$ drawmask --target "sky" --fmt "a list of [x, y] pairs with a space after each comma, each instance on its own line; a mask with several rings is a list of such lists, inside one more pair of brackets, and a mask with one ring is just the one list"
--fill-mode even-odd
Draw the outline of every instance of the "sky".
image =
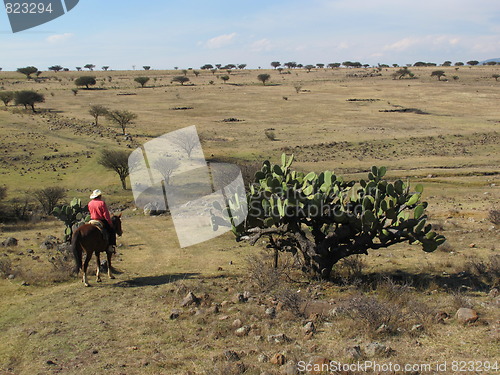
[[80, 0], [79, 4], [65, 15], [43, 25], [18, 33], [12, 33], [5, 9], [0, 8], [0, 66], [5, 70], [15, 70], [19, 67], [33, 65], [42, 71], [53, 65], [60, 65], [71, 69], [91, 63], [97, 67], [108, 66], [115, 70], [141, 69], [148, 64], [152, 69], [197, 68], [205, 64], [247, 64], [248, 68], [269, 68], [272, 61], [309, 64], [358, 61], [364, 64], [408, 64], [420, 61], [437, 63], [476, 60], [480, 61], [500, 57], [500, 0], [421, 0], [417, 1], [385, 0], [235, 0], [231, 1], [109, 0]]

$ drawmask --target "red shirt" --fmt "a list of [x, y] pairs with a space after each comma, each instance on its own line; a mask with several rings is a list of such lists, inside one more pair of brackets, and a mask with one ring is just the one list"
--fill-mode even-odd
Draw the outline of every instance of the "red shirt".
[[91, 200], [88, 204], [88, 208], [90, 212], [91, 219], [94, 220], [106, 220], [112, 227], [112, 223], [110, 215], [107, 207], [105, 202], [99, 198], [98, 198]]

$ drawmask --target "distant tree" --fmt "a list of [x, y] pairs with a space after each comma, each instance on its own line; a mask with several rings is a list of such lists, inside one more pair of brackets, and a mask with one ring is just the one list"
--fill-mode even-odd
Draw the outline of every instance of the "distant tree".
[[396, 63], [392, 64], [393, 67], [398, 67], [400, 66]]
[[297, 67], [297, 63], [292, 61], [293, 62], [290, 62], [284, 63], [284, 66], [290, 69]]
[[205, 70], [210, 70], [214, 68], [213, 65], [209, 64], [206, 64], [202, 66], [201, 65], [200, 69]]
[[85, 86], [87, 90], [88, 88], [89, 90], [89, 86], [92, 86], [96, 84], [96, 77], [90, 76], [82, 76], [80, 77], [79, 77], [74, 81], [76, 86]]
[[109, 66], [102, 66], [102, 70], [107, 71], [109, 68]]
[[436, 70], [431, 73], [431, 77], [436, 76], [440, 81], [441, 77], [445, 76], [445, 72], [442, 70]]
[[394, 78], [396, 78], [401, 79], [408, 75], [408, 76], [412, 77], [414, 76], [412, 72], [407, 68], [409, 67], [405, 67], [398, 69], [394, 74]]
[[321, 63], [317, 63], [316, 65], [319, 69], [323, 69], [325, 65], [326, 64]]
[[484, 65], [492, 66], [497, 65], [497, 62], [495, 61], [489, 61], [488, 63], [487, 61]]
[[68, 72], [69, 70], [69, 68], [63, 68], [63, 71]]
[[50, 67], [47, 69], [53, 71], [57, 72], [63, 70], [63, 67], [59, 65], [55, 65]]
[[133, 121], [138, 116], [134, 113], [126, 110], [115, 110], [113, 111], [108, 111], [107, 116], [109, 120], [115, 123], [120, 126], [124, 135], [126, 134], [126, 129]]
[[270, 75], [268, 74], [259, 74], [257, 77], [259, 81], [260, 81], [265, 85], [268, 80], [270, 79]]
[[106, 149], [102, 150], [99, 158], [98, 163], [108, 169], [115, 171], [118, 175], [120, 179], [123, 189], [126, 190], [126, 179], [129, 174], [129, 163], [128, 165], [129, 152], [121, 150], [113, 150]]
[[415, 63], [414, 62], [413, 66], [418, 67], [423, 67], [427, 66], [427, 63], [420, 61], [419, 61]]
[[31, 107], [33, 112], [36, 113], [35, 107], [35, 103], [41, 103], [45, 101], [44, 95], [36, 92], [34, 91], [26, 90], [22, 90], [24, 91], [19, 91], [15, 93], [15, 104], [18, 105], [23, 105], [26, 109], [28, 105], [29, 106]]
[[442, 66], [446, 66], [447, 67], [452, 65], [452, 62], [450, 61], [445, 61], [442, 65]]
[[155, 160], [153, 164], [153, 168], [159, 172], [163, 178], [167, 186], [170, 182], [170, 178], [174, 171], [178, 168], [180, 164], [178, 160], [171, 157], [165, 156], [162, 157]]
[[147, 71], [151, 69], [151, 66], [143, 66], [143, 69]]
[[223, 82], [225, 85], [226, 81], [228, 81], [230, 79], [229, 75], [224, 75], [220, 76], [220, 79], [224, 81]]
[[178, 70], [179, 69], [176, 65], [174, 68], [174, 70]]
[[241, 64], [237, 65], [238, 69], [245, 69], [247, 65], [248, 64]]
[[172, 82], [177, 82], [182, 84], [180, 85], [185, 85], [183, 84], [190, 81], [190, 79], [188, 77], [184, 76], [177, 76], [172, 79]]
[[88, 69], [90, 71], [94, 71], [92, 70], [96, 67], [95, 66], [94, 64], [88, 64], [84, 65], [84, 68]]
[[145, 85], [150, 79], [149, 77], [148, 77], [138, 77], [134, 79], [134, 81], [140, 84], [143, 89]]
[[464, 63], [462, 62], [457, 62], [453, 65], [458, 66], [464, 66]]
[[218, 69], [220, 69], [222, 65], [223, 64], [215, 64], [215, 67]]
[[31, 74], [38, 72], [38, 69], [36, 67], [32, 66], [27, 66], [29, 67], [18, 68], [17, 71], [18, 72], [25, 75], [27, 79], [31, 79]]
[[35, 190], [33, 193], [33, 195], [40, 204], [44, 213], [50, 215], [54, 209], [62, 199], [66, 197], [66, 192], [64, 188], [56, 186]]
[[89, 108], [89, 113], [95, 120], [95, 124], [97, 127], [98, 123], [98, 120], [100, 116], [105, 116], [108, 114], [109, 110], [107, 107], [97, 104], [99, 105], [91, 105], [90, 110]]
[[190, 157], [191, 159], [191, 155], [194, 150], [199, 144], [199, 139], [197, 135], [190, 132], [181, 132], [174, 138], [174, 142], [187, 153], [189, 159]]
[[197, 78], [200, 73], [198, 70], [197, 70], [193, 70], [193, 73]]
[[4, 104], [6, 106], [14, 99], [15, 95], [15, 93], [11, 91], [0, 91], [0, 99]]
[[474, 66], [479, 64], [479, 61], [475, 60], [470, 60], [472, 61], [467, 61], [467, 65]]
[[499, 77], [500, 79], [500, 74], [493, 74], [492, 77], [493, 79], [494, 77], [497, 82]]
[[187, 69], [183, 69], [182, 72], [184, 75], [185, 76], [187, 76], [188, 70]]
[[215, 74], [217, 71], [218, 70], [214, 68], [209, 70], [211, 71], [214, 76]]
[[281, 63], [277, 61], [272, 61], [270, 65], [275, 69], [276, 69], [281, 66]]
[[339, 63], [329, 63], [327, 66], [332, 69], [335, 68], [337, 68], [341, 66], [341, 64]]
[[314, 65], [308, 64], [309, 65], [305, 65], [304, 67], [309, 73], [314, 67]]
[[82, 69], [82, 67], [76, 67], [77, 72], [78, 71], [81, 71]]
[[282, 73], [284, 69], [282, 67], [278, 67], [280, 68], [277, 68], [277, 71], [280, 73], [278, 74], [282, 74]]
[[299, 82], [297, 83], [295, 83], [294, 86], [295, 89], [297, 94], [300, 93], [300, 92], [302, 88], [302, 84]]

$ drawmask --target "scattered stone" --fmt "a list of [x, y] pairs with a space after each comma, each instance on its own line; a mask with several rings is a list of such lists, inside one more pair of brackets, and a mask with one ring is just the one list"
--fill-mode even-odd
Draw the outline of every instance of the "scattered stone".
[[383, 324], [377, 328], [376, 332], [379, 333], [388, 333], [390, 330], [389, 326], [385, 324]]
[[394, 351], [392, 348], [377, 342], [373, 342], [366, 345], [366, 346], [364, 351], [368, 357], [387, 357], [394, 353]]
[[281, 372], [284, 375], [298, 375], [299, 373], [296, 362], [291, 361], [289, 361], [282, 367]]
[[9, 280], [13, 280], [15, 277], [15, 275], [13, 274], [9, 274], [8, 277]]
[[310, 321], [306, 323], [303, 328], [303, 331], [305, 335], [316, 332], [316, 328], [313, 322], [311, 321]]
[[239, 337], [247, 336], [251, 329], [249, 326], [242, 326], [235, 331], [235, 335]]
[[449, 314], [443, 311], [441, 311], [435, 314], [434, 321], [437, 323], [444, 324], [446, 319], [447, 320], [450, 318]]
[[16, 238], [12, 237], [8, 237], [8, 238], [3, 241], [2, 241], [1, 245], [4, 247], [17, 246], [18, 242], [18, 240]]
[[469, 245], [470, 248], [475, 248], [476, 246], [476, 244], [474, 243], [472, 243], [470, 244]]
[[23, 286], [29, 286], [29, 283], [25, 281], [22, 281], [20, 285]]
[[32, 249], [28, 249], [26, 250], [28, 254], [33, 254], [34, 252], [34, 250]]
[[40, 248], [42, 250], [50, 250], [54, 248], [55, 247], [55, 243], [52, 241], [48, 239], [41, 243]]
[[269, 335], [267, 338], [268, 342], [282, 344], [282, 343], [286, 343], [292, 341], [291, 339], [287, 337], [284, 333], [280, 333], [282, 334], [273, 335]]
[[220, 321], [229, 319], [229, 316], [227, 315], [223, 315], [219, 317], [219, 319]]
[[239, 328], [243, 326], [243, 324], [241, 320], [242, 319], [235, 319], [232, 323], [232, 327], [235, 328]]
[[269, 357], [266, 354], [262, 353], [257, 357], [257, 361], [261, 363], [265, 363], [269, 361]]
[[360, 359], [363, 355], [360, 346], [356, 345], [358, 346], [350, 347], [346, 348], [345, 351], [347, 358], [354, 361]]
[[185, 307], [194, 304], [198, 305], [200, 302], [199, 298], [195, 296], [192, 292], [189, 292], [186, 296], [181, 303], [181, 307]]
[[277, 353], [270, 359], [270, 363], [280, 366], [284, 365], [286, 363], [286, 359], [284, 355], [280, 353]]
[[413, 332], [420, 332], [424, 330], [424, 326], [421, 324], [417, 324], [413, 325], [410, 331]]
[[177, 319], [180, 315], [181, 314], [181, 310], [175, 309], [174, 308], [171, 312], [170, 316], [169, 314], [169, 319], [173, 320]]
[[239, 354], [232, 350], [228, 350], [224, 352], [223, 355], [226, 360], [226, 361], [233, 362], [239, 361], [240, 359]]
[[463, 324], [468, 324], [473, 323], [477, 321], [479, 317], [476, 311], [472, 309], [468, 308], [461, 308], [459, 309], [458, 309], [454, 317], [458, 320], [457, 321]]
[[220, 311], [220, 305], [216, 303], [213, 303], [211, 307], [209, 308], [208, 312], [212, 314], [218, 314]]
[[499, 289], [497, 288], [492, 288], [488, 294], [489, 297], [491, 298], [495, 298], [499, 296], [500, 294]]
[[238, 293], [234, 296], [233, 301], [236, 303], [244, 303], [248, 301], [248, 296], [244, 295], [249, 292], [246, 292], [242, 293]]
[[270, 307], [265, 310], [265, 314], [271, 318], [274, 318], [276, 315], [276, 308], [274, 307]]

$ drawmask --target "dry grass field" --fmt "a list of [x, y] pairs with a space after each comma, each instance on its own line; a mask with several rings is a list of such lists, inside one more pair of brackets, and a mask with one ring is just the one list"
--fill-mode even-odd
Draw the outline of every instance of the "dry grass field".
[[[7, 197], [0, 202], [0, 214], [34, 204], [32, 192], [42, 187], [61, 186], [67, 190], [67, 198], [78, 197], [86, 202], [92, 189], [100, 188], [114, 211], [123, 211], [123, 233], [114, 262], [117, 278], [97, 284], [91, 276], [92, 288], [85, 288], [71, 272], [72, 261], [62, 247], [63, 223], [35, 212], [26, 220], [0, 222], [0, 242], [14, 236], [18, 245], [0, 247], [0, 374], [177, 374], [182, 375], [293, 374], [309, 361], [337, 361], [348, 365], [368, 361], [380, 365], [416, 365], [408, 372], [397, 368], [359, 369], [352, 368], [324, 373], [355, 374], [371, 373], [400, 374], [499, 373], [488, 365], [500, 362], [500, 288], [499, 223], [491, 215], [500, 209], [500, 84], [492, 76], [500, 66], [438, 67], [446, 72], [447, 81], [431, 77], [432, 67], [410, 68], [417, 79], [392, 79], [394, 68], [290, 70], [233, 70], [225, 84], [219, 77], [227, 72], [187, 72], [190, 81], [182, 86], [170, 81], [182, 71], [111, 71], [42, 73], [40, 83], [13, 72], [0, 72], [0, 90], [14, 91], [32, 89], [45, 94], [45, 103], [37, 105], [37, 114], [11, 104], [0, 109], [0, 186], [7, 186]], [[424, 253], [417, 246], [399, 245], [344, 262], [336, 267], [333, 282], [308, 281], [293, 265], [292, 259], [282, 255], [279, 270], [274, 270], [263, 246], [236, 242], [231, 234], [181, 250], [169, 216], [149, 217], [134, 207], [131, 190], [123, 190], [117, 176], [96, 163], [101, 149], [131, 149], [165, 133], [196, 124], [207, 159], [228, 160], [242, 165], [277, 159], [283, 152], [295, 155], [294, 167], [300, 170], [334, 170], [339, 175], [356, 178], [366, 174], [372, 165], [388, 167], [388, 179], [405, 178], [425, 186], [424, 199], [429, 202], [428, 215], [448, 241], [434, 253]], [[139, 116], [127, 130], [133, 140], [129, 140], [104, 117], [96, 127], [88, 111], [93, 104], [132, 111]], [[94, 88], [73, 93], [74, 79], [85, 74], [98, 77]], [[474, 323], [462, 324], [454, 314], [461, 307], [474, 309], [480, 317]], [[133, 80], [138, 76], [151, 77], [144, 89]], [[272, 76], [265, 86], [256, 79], [261, 72]], [[180, 306], [190, 291], [197, 297], [196, 301]]]

